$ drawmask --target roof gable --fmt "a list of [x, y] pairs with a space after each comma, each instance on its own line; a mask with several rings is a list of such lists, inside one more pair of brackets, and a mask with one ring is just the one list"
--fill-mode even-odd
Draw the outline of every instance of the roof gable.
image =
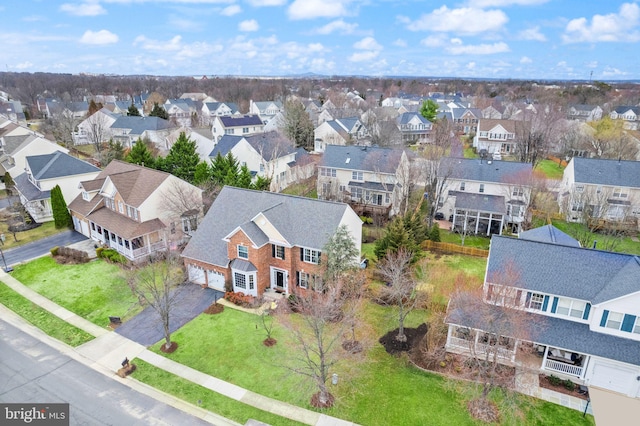
[[27, 156], [25, 159], [32, 174], [35, 180], [39, 180], [56, 178], [80, 174], [93, 173], [99, 173], [100, 169], [90, 164], [64, 153], [59, 151], [50, 154], [31, 156]]
[[574, 181], [577, 183], [583, 183], [605, 185], [625, 187], [640, 188], [640, 162], [636, 161], [602, 159], [575, 157], [570, 162], [574, 170]]
[[395, 174], [399, 166], [403, 155], [403, 151], [399, 149], [359, 146], [349, 146], [327, 145], [321, 162], [321, 166], [341, 169], [367, 171], [378, 173]]

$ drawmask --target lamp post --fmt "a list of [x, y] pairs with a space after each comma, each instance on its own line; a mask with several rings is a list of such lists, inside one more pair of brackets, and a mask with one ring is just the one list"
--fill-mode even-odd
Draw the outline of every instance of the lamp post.
[[0, 249], [0, 255], [1, 255], [4, 266], [4, 272], [8, 273], [13, 271], [13, 268], [7, 265], [5, 257], [3, 252], [1, 248]]

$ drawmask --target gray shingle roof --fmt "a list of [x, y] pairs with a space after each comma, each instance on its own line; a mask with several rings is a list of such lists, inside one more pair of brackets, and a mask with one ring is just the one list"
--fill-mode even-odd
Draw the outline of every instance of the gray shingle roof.
[[360, 146], [349, 146], [327, 145], [320, 166], [342, 169], [395, 174], [400, 162], [403, 151], [398, 149]]
[[408, 124], [412, 119], [417, 118], [421, 123], [426, 124], [430, 124], [430, 121], [428, 120], [419, 113], [415, 112], [406, 112], [402, 114], [397, 118], [397, 120], [398, 124], [402, 125], [404, 124]]
[[[559, 318], [549, 317], [527, 312], [518, 313], [526, 318], [522, 324], [532, 324], [527, 340], [541, 344], [561, 348], [580, 353], [602, 357], [636, 365], [640, 365], [640, 354], [637, 341], [591, 331], [588, 324], [580, 323]], [[488, 330], [492, 327], [486, 323], [487, 315], [480, 314], [475, 315], [467, 310], [452, 309], [447, 315], [447, 323], [483, 330]], [[498, 311], [504, 308], [489, 304], [486, 308]]]
[[50, 191], [42, 191], [30, 182], [26, 173], [21, 173], [23, 174], [18, 175], [14, 180], [16, 188], [20, 193], [23, 196], [29, 201], [49, 199], [50, 197]]
[[526, 231], [520, 233], [518, 238], [526, 240], [551, 243], [571, 246], [580, 247], [580, 242], [552, 225], [546, 225]]
[[496, 161], [476, 159], [454, 158], [445, 158], [439, 170], [441, 174], [446, 176], [451, 179], [457, 179], [467, 181], [489, 182], [500, 183], [515, 183], [525, 185], [532, 173], [532, 165], [529, 163], [525, 163], [505, 161]]
[[640, 188], [640, 161], [634, 161], [603, 159], [591, 159], [579, 157], [575, 157], [571, 160], [574, 170], [574, 179], [576, 183], [583, 183], [627, 187]]
[[229, 135], [225, 134], [222, 137], [215, 146], [211, 153], [209, 155], [210, 158], [215, 158], [219, 152], [221, 156], [226, 156], [236, 145], [238, 143], [244, 138], [240, 136]]
[[62, 152], [57, 151], [50, 154], [30, 156], [26, 156], [26, 160], [33, 176], [37, 180], [58, 178], [61, 177], [96, 172], [100, 172], [100, 169], [90, 164]]
[[456, 197], [455, 206], [457, 209], [474, 210], [485, 212], [505, 214], [506, 210], [505, 198], [501, 196], [454, 191], [449, 191], [449, 195], [452, 195]]
[[[349, 205], [275, 193], [249, 190], [225, 186], [221, 191], [183, 252], [184, 257], [201, 261], [207, 263], [226, 267], [229, 263], [227, 244], [223, 239], [238, 227], [249, 231], [248, 223], [261, 212], [290, 244], [307, 248], [322, 249], [330, 236], [335, 233], [345, 212], [349, 209]], [[257, 239], [258, 232], [252, 235]]]
[[173, 127], [169, 121], [158, 117], [149, 117], [127, 116], [119, 116], [116, 120], [110, 127], [113, 129], [131, 129], [131, 134], [140, 135], [146, 131], [154, 131], [165, 130]]
[[244, 137], [247, 141], [266, 161], [271, 161], [276, 153], [278, 157], [290, 154], [296, 151], [293, 143], [283, 135], [276, 131], [273, 131], [265, 133]]
[[517, 287], [554, 295], [584, 300], [597, 304], [640, 291], [640, 258], [632, 255], [597, 250], [493, 235], [491, 243], [487, 269], [487, 281], [499, 284], [507, 278], [504, 271], [511, 269], [517, 274], [517, 283], [508, 283]]

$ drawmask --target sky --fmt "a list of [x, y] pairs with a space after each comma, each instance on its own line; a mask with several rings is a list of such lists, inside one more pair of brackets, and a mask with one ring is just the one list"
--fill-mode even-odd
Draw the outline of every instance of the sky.
[[631, 0], [464, 0], [455, 2], [423, 0], [68, 0], [3, 0], [0, 4], [0, 56], [4, 71], [114, 74], [193, 75], [289, 76], [312, 73], [323, 75], [401, 76], [556, 80], [640, 80], [640, 2]]

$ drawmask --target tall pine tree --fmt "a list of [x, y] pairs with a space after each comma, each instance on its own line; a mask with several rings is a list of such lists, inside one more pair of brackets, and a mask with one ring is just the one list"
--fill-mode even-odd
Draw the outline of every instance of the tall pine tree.
[[188, 138], [185, 132], [181, 132], [179, 137], [173, 145], [167, 155], [162, 162], [162, 170], [191, 183], [194, 182], [196, 169], [197, 165], [201, 162], [196, 149], [196, 142]]
[[126, 157], [126, 161], [130, 163], [141, 165], [151, 168], [154, 168], [155, 165], [155, 161], [151, 152], [145, 143], [139, 138], [133, 146]]
[[62, 193], [60, 186], [56, 185], [51, 191], [51, 203], [53, 216], [54, 220], [55, 228], [60, 229], [60, 228], [71, 227], [72, 219]]

